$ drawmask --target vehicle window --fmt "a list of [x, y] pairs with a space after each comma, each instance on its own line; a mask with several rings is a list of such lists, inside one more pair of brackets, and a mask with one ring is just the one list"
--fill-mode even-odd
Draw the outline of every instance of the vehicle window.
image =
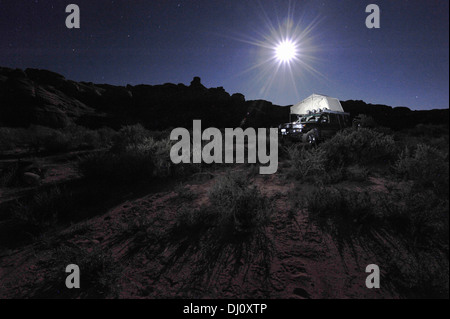
[[330, 118], [328, 114], [324, 114], [321, 116], [321, 120], [319, 120], [323, 123], [330, 123]]
[[339, 121], [339, 126], [342, 128], [344, 125], [343, 117], [340, 113], [338, 116], [337, 114], [338, 123]]
[[318, 120], [318, 117], [317, 117], [313, 115], [309, 116], [302, 117], [301, 121], [304, 122], [313, 122]]
[[343, 119], [344, 126], [349, 126], [349, 117], [344, 115], [343, 116], [342, 115]]
[[336, 123], [336, 114], [330, 114], [329, 118], [328, 123], [334, 123], [332, 124]]

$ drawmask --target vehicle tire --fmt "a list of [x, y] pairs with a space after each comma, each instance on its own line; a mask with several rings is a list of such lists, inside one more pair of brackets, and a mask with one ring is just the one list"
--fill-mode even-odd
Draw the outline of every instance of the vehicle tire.
[[313, 146], [317, 145], [318, 141], [318, 134], [316, 130], [312, 130], [306, 134], [305, 140], [309, 145]]

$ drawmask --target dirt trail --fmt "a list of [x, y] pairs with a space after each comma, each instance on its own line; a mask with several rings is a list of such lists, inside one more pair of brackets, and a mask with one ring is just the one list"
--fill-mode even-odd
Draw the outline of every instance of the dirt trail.
[[[212, 243], [165, 236], [175, 223], [176, 215], [184, 209], [195, 208], [208, 203], [208, 191], [222, 171], [210, 179], [184, 185], [192, 195], [192, 200], [186, 200], [174, 191], [151, 194], [135, 200], [125, 202], [102, 215], [45, 236], [33, 244], [20, 249], [4, 252], [0, 259], [0, 298], [23, 297], [39, 297], [56, 269], [65, 269], [55, 257], [55, 249], [60, 246], [77, 247], [87, 251], [100, 247], [104, 251], [110, 251], [115, 261], [123, 266], [118, 283], [121, 287], [118, 296], [122, 298], [173, 298], [177, 297], [210, 298], [397, 298], [396, 293], [386, 288], [369, 290], [365, 286], [367, 264], [377, 263], [377, 259], [373, 252], [360, 246], [349, 247], [337, 245], [329, 235], [323, 233], [308, 220], [307, 212], [301, 209], [293, 211], [290, 206], [290, 195], [293, 185], [276, 175], [266, 178], [260, 176], [254, 177], [254, 184], [258, 186], [263, 194], [273, 199], [274, 213], [268, 226], [245, 242], [238, 242], [217, 248]], [[59, 291], [49, 291], [50, 296], [57, 297]]]

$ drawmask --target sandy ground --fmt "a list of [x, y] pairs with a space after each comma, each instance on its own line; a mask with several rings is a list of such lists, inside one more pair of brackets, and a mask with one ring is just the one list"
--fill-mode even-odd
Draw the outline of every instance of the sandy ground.
[[[294, 185], [276, 174], [268, 178], [259, 176], [253, 177], [253, 183], [267, 196], [273, 199], [274, 207], [270, 222], [265, 229], [244, 242], [225, 245], [212, 251], [202, 239], [195, 243], [185, 238], [173, 238], [161, 235], [167, 233], [174, 224], [177, 214], [183, 209], [195, 208], [208, 204], [208, 191], [220, 175], [227, 174], [226, 170], [184, 185], [193, 195], [191, 200], [180, 199], [178, 194], [172, 191], [153, 193], [146, 196], [125, 202], [111, 209], [107, 213], [46, 235], [30, 245], [14, 250], [8, 250], [0, 252], [0, 298], [29, 297], [41, 297], [43, 291], [47, 291], [48, 278], [54, 276], [55, 269], [64, 269], [55, 256], [55, 248], [61, 245], [80, 248], [88, 251], [98, 248], [111, 253], [115, 261], [122, 265], [119, 281], [118, 298], [280, 298], [286, 299], [321, 298], [399, 298], [395, 289], [386, 285], [379, 289], [368, 289], [365, 285], [367, 264], [379, 264], [379, 253], [363, 243], [354, 243], [350, 246], [339, 244], [309, 221], [307, 212], [303, 209], [292, 209], [290, 199]], [[383, 181], [373, 179], [368, 187], [383, 192]], [[50, 296], [57, 297], [59, 292], [49, 291]]]

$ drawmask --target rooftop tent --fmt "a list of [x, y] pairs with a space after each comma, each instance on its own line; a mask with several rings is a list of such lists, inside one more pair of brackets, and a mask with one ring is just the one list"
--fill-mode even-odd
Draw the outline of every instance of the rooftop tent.
[[291, 107], [291, 114], [295, 114], [302, 115], [308, 114], [310, 112], [314, 113], [326, 110], [331, 111], [340, 112], [344, 112], [344, 111], [340, 102], [338, 99], [323, 95], [316, 94], [312, 94], [312, 95], [300, 102], [296, 104]]

